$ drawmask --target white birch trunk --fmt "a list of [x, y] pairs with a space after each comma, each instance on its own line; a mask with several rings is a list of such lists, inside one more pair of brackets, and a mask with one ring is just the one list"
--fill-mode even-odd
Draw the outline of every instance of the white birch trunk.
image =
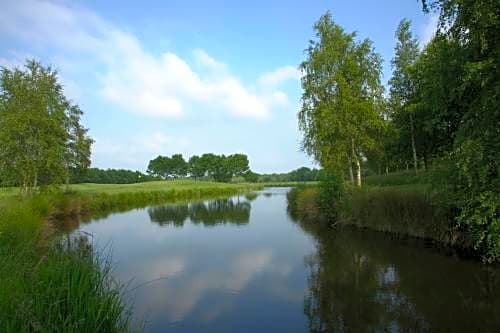
[[415, 139], [414, 128], [413, 117], [411, 113], [410, 114], [410, 123], [411, 135], [411, 139], [413, 158], [415, 174], [416, 173], [418, 172], [418, 162], [416, 148]]
[[356, 166], [356, 183], [358, 187], [360, 187], [362, 183], [361, 176], [361, 165], [355, 149], [354, 139], [351, 140], [352, 144], [352, 157]]

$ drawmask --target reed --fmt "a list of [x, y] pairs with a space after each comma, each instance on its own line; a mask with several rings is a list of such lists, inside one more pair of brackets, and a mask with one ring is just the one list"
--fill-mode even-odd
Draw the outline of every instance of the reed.
[[325, 204], [319, 200], [320, 188], [298, 188], [291, 191], [288, 196], [290, 216], [313, 223], [324, 222], [337, 226], [348, 225], [388, 233], [399, 238], [412, 237], [429, 240], [439, 246], [447, 246], [461, 248], [470, 253], [472, 247], [471, 238], [466, 230], [457, 229], [453, 223], [453, 215], [425, 186], [415, 185], [404, 185], [398, 186], [348, 188], [338, 202], [330, 202], [329, 206], [335, 206], [337, 219], [333, 220], [325, 218], [327, 207], [321, 207]]

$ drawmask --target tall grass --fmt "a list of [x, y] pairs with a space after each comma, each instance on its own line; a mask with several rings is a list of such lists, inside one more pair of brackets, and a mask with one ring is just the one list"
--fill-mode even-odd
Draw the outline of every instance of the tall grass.
[[435, 176], [435, 172], [430, 170], [426, 171], [420, 170], [417, 174], [413, 171], [405, 171], [395, 172], [384, 175], [375, 175], [369, 176], [364, 179], [364, 184], [370, 186], [375, 186], [384, 187], [388, 186], [409, 185], [417, 184], [422, 185], [426, 184], [427, 185], [432, 183]]
[[129, 315], [126, 307], [121, 301], [122, 286], [113, 280], [109, 263], [95, 254], [90, 244], [83, 239], [67, 240], [63, 242], [47, 238], [47, 231], [43, 226], [44, 217], [51, 209], [49, 200], [42, 198], [35, 198], [13, 204], [0, 211], [0, 332], [123, 332], [129, 329]]
[[470, 237], [466, 231], [457, 229], [452, 222], [452, 214], [445, 206], [441, 205], [438, 199], [424, 187], [416, 185], [401, 185], [403, 186], [380, 187], [348, 188], [339, 202], [333, 202], [329, 203], [337, 208], [337, 217], [335, 221], [327, 220], [323, 202], [318, 201], [320, 188], [299, 188], [291, 191], [288, 197], [290, 210], [292, 217], [299, 218], [313, 223], [324, 222], [339, 226], [348, 225], [388, 233], [394, 236], [401, 237], [409, 236], [433, 241], [437, 245], [449, 246], [467, 250], [470, 255], [471, 243]]
[[451, 227], [451, 220], [446, 209], [441, 208], [430, 192], [424, 191], [419, 187], [398, 186], [398, 187], [363, 188], [349, 190], [341, 205], [341, 211], [340, 218], [343, 223], [351, 224], [356, 226], [399, 235], [408, 235], [421, 238], [431, 239], [441, 243], [452, 245], [457, 238]]

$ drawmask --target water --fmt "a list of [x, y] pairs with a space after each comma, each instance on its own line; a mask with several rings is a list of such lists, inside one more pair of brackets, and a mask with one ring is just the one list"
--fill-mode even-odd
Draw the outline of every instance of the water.
[[500, 331], [500, 270], [436, 253], [428, 248], [389, 239], [376, 233], [347, 230], [324, 230], [309, 222], [295, 221], [287, 214], [286, 193], [289, 189], [271, 188], [253, 195], [185, 204], [155, 206], [112, 215], [80, 225], [77, 229], [93, 235], [96, 246], [112, 250], [116, 276], [122, 281], [129, 282], [128, 300], [132, 300], [134, 317], [146, 321], [146, 332], [269, 332], [408, 331]]

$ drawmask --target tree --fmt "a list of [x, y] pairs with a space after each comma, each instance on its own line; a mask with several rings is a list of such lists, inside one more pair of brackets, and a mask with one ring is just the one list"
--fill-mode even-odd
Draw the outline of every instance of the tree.
[[58, 184], [68, 179], [69, 173], [71, 169], [83, 170], [90, 165], [90, 152], [93, 141], [87, 134], [87, 130], [79, 123], [82, 112], [77, 105], [72, 104], [63, 94], [63, 90], [58, 80], [57, 72], [49, 67], [44, 67], [38, 62], [34, 60], [28, 60], [25, 66], [25, 70], [2, 68], [0, 76], [0, 168], [3, 180], [15, 185], [21, 185], [21, 190], [25, 193], [41, 184]]
[[200, 159], [200, 163], [203, 165], [206, 170], [209, 177], [214, 177], [217, 168], [218, 158], [215, 154], [210, 153], [206, 153], [202, 155]]
[[[393, 75], [389, 82], [390, 86], [390, 102], [396, 119], [402, 119], [404, 123], [408, 123], [409, 127], [410, 138], [414, 168], [416, 173], [418, 169], [418, 162], [416, 146], [415, 131], [415, 120], [414, 118], [415, 106], [411, 99], [414, 95], [414, 83], [410, 73], [411, 67], [415, 62], [419, 55], [418, 39], [414, 38], [411, 32], [411, 23], [408, 19], [403, 19], [398, 26], [395, 36], [397, 40], [395, 51], [395, 55], [391, 62], [393, 70]], [[404, 124], [400, 124], [399, 129], [405, 129]]]
[[95, 168], [89, 168], [82, 172], [78, 172], [72, 171], [70, 179], [71, 183], [89, 183], [112, 184], [126, 184], [144, 182], [154, 180], [155, 178], [144, 174], [138, 171], [127, 170], [123, 169], [106, 169], [106, 170]]
[[302, 82], [303, 93], [302, 98], [302, 106], [299, 112], [299, 128], [303, 132], [302, 149], [315, 158], [323, 168], [343, 173], [346, 167], [350, 171], [351, 179], [354, 183], [352, 167], [356, 167], [357, 185], [361, 187], [361, 161], [365, 151], [375, 145], [374, 133], [383, 123], [381, 115], [383, 88], [380, 81], [381, 71], [381, 57], [374, 51], [370, 40], [356, 41], [356, 33], [346, 33], [343, 28], [336, 24], [328, 11], [314, 26], [317, 40], [312, 40], [306, 50], [307, 59], [299, 66], [303, 73]]
[[170, 159], [171, 169], [171, 175], [174, 177], [181, 177], [186, 176], [188, 169], [188, 165], [181, 154], [173, 154]]
[[253, 182], [258, 182], [259, 178], [259, 174], [256, 173], [250, 170], [248, 170], [243, 174], [243, 178], [244, 178], [246, 182], [250, 182], [255, 183]]
[[147, 173], [151, 175], [164, 178], [164, 179], [168, 177], [168, 175], [165, 170], [166, 160], [169, 157], [165, 157], [160, 155], [156, 157], [156, 158], [149, 161], [147, 169]]
[[449, 119], [455, 119], [456, 130], [453, 136], [453, 143], [451, 151], [445, 155], [448, 172], [446, 176], [447, 183], [442, 185], [442, 194], [451, 195], [450, 200], [459, 211], [457, 221], [461, 227], [470, 229], [474, 237], [474, 245], [483, 255], [484, 261], [494, 261], [500, 259], [500, 195], [499, 191], [500, 131], [498, 124], [500, 123], [500, 81], [498, 76], [500, 65], [500, 7], [497, 0], [474, 1], [470, 0], [437, 0], [423, 2], [425, 10], [438, 10], [440, 15], [438, 36], [449, 41], [458, 48], [460, 56], [460, 64], [453, 64], [462, 70], [462, 74], [442, 88], [454, 96], [454, 103], [445, 109]]
[[190, 175], [196, 179], [203, 177], [206, 173], [207, 172], [207, 168], [203, 161], [201, 157], [194, 155], [195, 156], [191, 156], [188, 162], [188, 171]]
[[83, 113], [78, 106], [75, 105], [70, 107], [70, 115], [67, 126], [69, 135], [66, 152], [67, 152], [67, 167], [69, 171], [66, 176], [66, 184], [69, 185], [70, 173], [83, 173], [90, 167], [91, 163], [90, 157], [91, 153], [91, 147], [94, 141], [88, 136], [88, 130], [80, 125], [79, 120]]
[[241, 176], [246, 172], [249, 170], [249, 161], [247, 155], [243, 154], [232, 154], [227, 157], [231, 174], [233, 175], [231, 176]]
[[232, 179], [234, 167], [230, 158], [229, 158], [224, 155], [215, 155], [215, 160], [214, 158], [213, 164], [212, 171], [213, 169], [212, 175], [216, 181], [221, 182], [228, 182]]

